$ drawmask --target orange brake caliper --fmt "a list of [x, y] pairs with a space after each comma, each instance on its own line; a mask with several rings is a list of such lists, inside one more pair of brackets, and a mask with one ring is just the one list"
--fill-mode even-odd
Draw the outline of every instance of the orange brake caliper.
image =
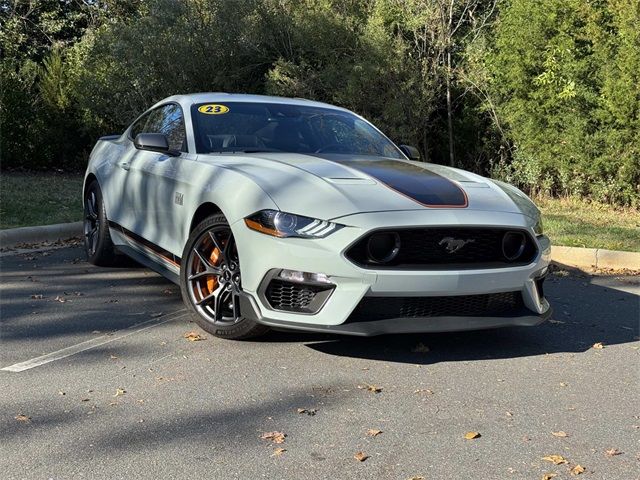
[[[209, 293], [213, 293], [213, 292], [217, 287], [218, 282], [216, 276], [210, 276], [207, 281], [207, 286]], [[212, 265], [216, 266], [219, 256], [220, 252], [218, 248], [214, 248], [209, 258]]]

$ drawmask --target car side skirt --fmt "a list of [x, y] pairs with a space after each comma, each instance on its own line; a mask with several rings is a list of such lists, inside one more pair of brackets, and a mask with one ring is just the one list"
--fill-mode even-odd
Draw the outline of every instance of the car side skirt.
[[174, 283], [179, 284], [179, 275], [181, 258], [174, 255], [131, 231], [112, 221], [109, 221], [109, 226], [111, 230], [125, 237], [129, 244], [115, 244], [117, 250], [158, 273]]

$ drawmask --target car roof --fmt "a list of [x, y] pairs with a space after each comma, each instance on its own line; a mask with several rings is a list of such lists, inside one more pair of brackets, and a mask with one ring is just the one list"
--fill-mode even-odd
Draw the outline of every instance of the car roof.
[[154, 107], [168, 102], [176, 102], [180, 104], [185, 108], [189, 108], [192, 104], [223, 102], [269, 103], [283, 104], [305, 106], [312, 106], [347, 111], [346, 109], [329, 104], [300, 98], [291, 98], [275, 96], [258, 95], [216, 92], [204, 92], [182, 95], [175, 95], [164, 99], [157, 103]]

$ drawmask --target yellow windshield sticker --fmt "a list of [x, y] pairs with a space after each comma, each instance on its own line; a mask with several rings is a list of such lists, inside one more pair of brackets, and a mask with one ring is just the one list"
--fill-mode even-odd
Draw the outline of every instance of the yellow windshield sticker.
[[208, 105], [203, 105], [198, 108], [198, 112], [205, 114], [213, 114], [211, 115], [224, 114], [230, 111], [227, 106], [219, 104], [206, 104]]

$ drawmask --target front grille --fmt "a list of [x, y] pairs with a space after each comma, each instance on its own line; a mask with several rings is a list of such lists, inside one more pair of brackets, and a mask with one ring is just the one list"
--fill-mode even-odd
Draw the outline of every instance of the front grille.
[[314, 313], [321, 307], [333, 288], [333, 286], [327, 285], [315, 285], [284, 281], [277, 279], [272, 279], [266, 289], [265, 296], [267, 301], [272, 308], [276, 310], [304, 313]]
[[[353, 245], [346, 253], [348, 259], [365, 268], [383, 269], [387, 268], [420, 270], [425, 269], [436, 269], [495, 268], [530, 264], [538, 253], [536, 243], [526, 231], [517, 229], [476, 227], [431, 227], [429, 228], [411, 228], [375, 231], [365, 236]], [[367, 244], [371, 236], [381, 232], [390, 232], [397, 233], [399, 240], [399, 247], [397, 255], [389, 261], [382, 263], [372, 260], [368, 251]], [[503, 249], [503, 238], [507, 232], [522, 232], [524, 236], [524, 247], [521, 254], [514, 260], [509, 260], [505, 255]], [[465, 244], [456, 250], [455, 245], [457, 241]]]
[[490, 316], [503, 316], [523, 308], [522, 294], [518, 291], [490, 294], [455, 296], [420, 297], [364, 297], [346, 322], [372, 321], [399, 318], [415, 318], [453, 316], [477, 317]]

